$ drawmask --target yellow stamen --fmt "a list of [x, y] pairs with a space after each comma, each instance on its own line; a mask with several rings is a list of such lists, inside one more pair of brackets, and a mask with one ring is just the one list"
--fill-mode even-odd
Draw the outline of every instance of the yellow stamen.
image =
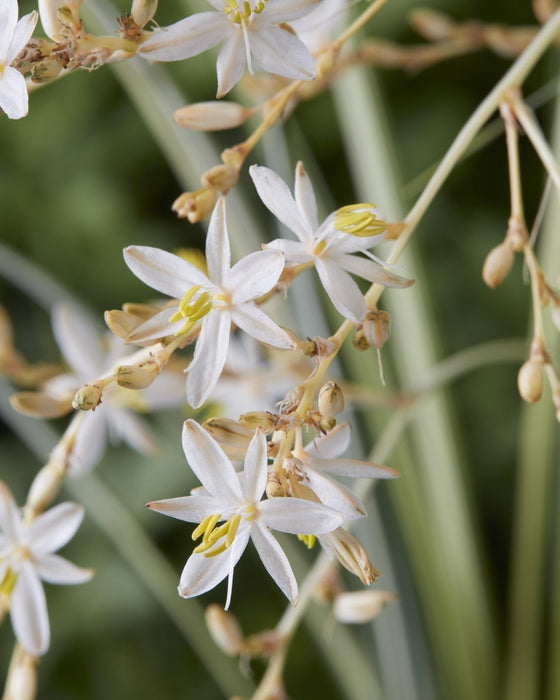
[[[209, 293], [202, 289], [200, 285], [196, 285], [188, 290], [183, 297], [179, 305], [177, 312], [170, 317], [169, 323], [174, 323], [178, 321], [185, 317], [186, 323], [173, 335], [178, 336], [188, 332], [198, 321], [208, 314], [212, 307], [212, 299]], [[191, 300], [196, 296], [195, 300], [191, 304]]]
[[246, 24], [250, 21], [252, 15], [259, 14], [264, 10], [267, 0], [259, 0], [254, 7], [251, 7], [251, 3], [247, 0], [242, 3], [242, 8], [240, 8], [236, 0], [226, 0], [226, 4], [224, 8], [224, 12], [235, 23], [239, 25]]
[[367, 237], [381, 233], [386, 230], [387, 226], [386, 222], [377, 218], [374, 211], [375, 205], [368, 203], [358, 203], [340, 208], [336, 213], [334, 227], [341, 232], [360, 237]]
[[[208, 557], [218, 555], [230, 547], [234, 540], [242, 518], [241, 514], [237, 513], [219, 527], [216, 527], [217, 521], [221, 518], [221, 514], [207, 516], [194, 531], [192, 535], [193, 540], [198, 539], [202, 534], [202, 542], [194, 549], [194, 553], [203, 553]], [[248, 510], [252, 519], [256, 511], [255, 506], [250, 506]], [[225, 538], [222, 542], [218, 544], [219, 540]]]
[[198, 539], [202, 535], [204, 535], [203, 539], [206, 540], [210, 534], [221, 517], [221, 514], [216, 514], [207, 516], [197, 527], [192, 534], [192, 539], [194, 540]]
[[316, 541], [316, 536], [314, 535], [297, 535], [298, 539], [304, 543], [308, 549], [312, 549]]
[[321, 255], [321, 254], [325, 249], [327, 244], [325, 239], [319, 241], [315, 247], [313, 251], [314, 256], [315, 255]]
[[10, 568], [8, 568], [3, 580], [0, 584], [0, 595], [10, 596], [17, 580], [17, 573]]

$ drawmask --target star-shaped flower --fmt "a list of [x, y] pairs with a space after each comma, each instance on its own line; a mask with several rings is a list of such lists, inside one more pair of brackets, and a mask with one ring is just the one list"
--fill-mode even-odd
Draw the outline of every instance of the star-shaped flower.
[[170, 61], [187, 59], [222, 43], [217, 63], [218, 85], [217, 97], [223, 96], [238, 82], [246, 65], [252, 74], [252, 56], [257, 60], [263, 70], [294, 79], [310, 80], [315, 76], [315, 61], [307, 48], [285, 23], [303, 16], [315, 8], [320, 0], [248, 0], [238, 4], [237, 0], [208, 0], [216, 11], [198, 13], [153, 33], [139, 48], [139, 54], [150, 60]]
[[[144, 453], [154, 452], [156, 445], [148, 425], [137, 413], [154, 409], [180, 405], [184, 400], [184, 394], [175, 389], [178, 377], [174, 374], [172, 382], [167, 381], [165, 370], [147, 390], [139, 391], [123, 388], [113, 383], [104, 389], [102, 405], [84, 416], [76, 437], [71, 459], [71, 472], [82, 473], [93, 468], [102, 457], [108, 441], [126, 443], [139, 452]], [[72, 372], [56, 376], [44, 384], [43, 389], [51, 396], [72, 398], [77, 390], [84, 384], [90, 383], [110, 370], [116, 364], [125, 364], [129, 348], [118, 338], [111, 335], [109, 348], [105, 345], [93, 322], [76, 308], [69, 305], [62, 304], [55, 306], [52, 313], [53, 331], [61, 351]]]
[[256, 432], [246, 453], [243, 472], [239, 475], [218, 444], [194, 420], [186, 420], [183, 430], [183, 449], [191, 467], [204, 486], [192, 495], [148, 503], [149, 508], [178, 519], [201, 524], [193, 531], [193, 539], [203, 538], [184, 566], [178, 589], [180, 596], [187, 598], [199, 595], [213, 588], [227, 576], [229, 577], [226, 610], [230, 601], [234, 567], [251, 539], [266, 569], [283, 592], [294, 605], [297, 601], [297, 584], [287, 558], [268, 528], [295, 534], [320, 534], [332, 531], [341, 524], [344, 518], [340, 513], [321, 504], [298, 498], [271, 498], [262, 500], [267, 478], [267, 451], [265, 437], [261, 431]]
[[309, 443], [304, 448], [301, 439], [301, 431], [297, 434], [296, 444], [291, 454], [296, 458], [297, 472], [296, 476], [317, 495], [321, 502], [343, 513], [346, 519], [351, 520], [362, 517], [367, 514], [364, 506], [351, 490], [328, 475], [356, 478], [388, 479], [397, 478], [400, 473], [388, 467], [361, 460], [340, 457], [349, 447], [351, 436], [351, 429], [349, 424], [345, 422], [338, 425], [324, 436], [319, 437]]
[[23, 521], [14, 499], [6, 485], [0, 481], [0, 592], [9, 595], [11, 619], [16, 637], [22, 646], [33, 655], [38, 656], [46, 652], [50, 643], [50, 630], [45, 596], [41, 580], [57, 584], [76, 584], [89, 581], [93, 574], [92, 570], [77, 567], [54, 553], [68, 542], [76, 532], [83, 518], [83, 507], [69, 502], [60, 504], [40, 515], [27, 526]]
[[229, 241], [225, 219], [225, 200], [223, 196], [217, 203], [209, 225], [206, 244], [207, 275], [186, 260], [157, 248], [131, 246], [124, 251], [125, 262], [136, 276], [156, 290], [182, 300], [175, 305], [168, 307], [143, 324], [127, 339], [132, 343], [190, 331], [201, 321], [200, 332], [192, 361], [189, 366], [186, 384], [187, 399], [194, 408], [200, 407], [210, 395], [222, 371], [226, 360], [232, 322], [258, 341], [280, 348], [293, 348], [294, 344], [289, 335], [256, 306], [254, 301], [272, 289], [278, 280], [284, 266], [284, 255], [279, 251], [258, 251], [243, 258], [232, 267]]
[[[301, 162], [296, 166], [295, 185], [295, 199], [284, 181], [271, 169], [260, 166], [251, 166], [250, 173], [260, 198], [270, 211], [298, 237], [298, 241], [278, 239], [267, 245], [267, 249], [279, 250], [285, 253], [287, 261], [299, 264], [313, 264], [328, 295], [337, 310], [346, 318], [358, 323], [363, 320], [367, 312], [365, 299], [357, 285], [348, 273], [388, 287], [406, 287], [413, 283], [385, 269], [383, 262], [367, 250], [382, 240], [386, 226], [385, 222], [379, 218], [373, 204], [357, 204], [342, 208], [330, 215], [319, 225], [317, 207], [313, 188]], [[352, 253], [363, 253], [366, 257]]]
[[27, 14], [18, 21], [18, 0], [0, 0], [0, 107], [10, 119], [20, 119], [28, 114], [28, 95], [24, 77], [20, 72], [11, 66], [11, 64], [28, 42], [37, 23], [38, 15], [36, 11]]

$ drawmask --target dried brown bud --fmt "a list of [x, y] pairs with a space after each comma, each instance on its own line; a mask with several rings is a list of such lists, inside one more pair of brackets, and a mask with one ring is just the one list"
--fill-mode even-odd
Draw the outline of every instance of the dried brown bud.
[[511, 247], [507, 242], [504, 242], [494, 248], [489, 252], [483, 265], [482, 276], [486, 285], [493, 289], [500, 285], [508, 274], [513, 264], [514, 257], [514, 253]]
[[520, 395], [526, 402], [533, 403], [538, 402], [541, 398], [543, 387], [543, 361], [539, 358], [532, 357], [523, 364], [518, 373], [518, 387]]
[[210, 189], [223, 193], [227, 193], [238, 182], [239, 172], [233, 165], [217, 165], [204, 173], [201, 179], [203, 185], [204, 185]]
[[177, 110], [174, 115], [174, 121], [181, 126], [195, 130], [210, 131], [214, 131], [233, 128], [242, 124], [251, 114], [252, 110], [247, 109], [236, 103], [227, 101], [213, 101], [192, 104]]
[[344, 408], [344, 396], [340, 387], [332, 380], [327, 382], [320, 388], [318, 396], [318, 407], [322, 415], [331, 418], [342, 412]]
[[179, 196], [174, 202], [171, 209], [176, 212], [179, 218], [187, 218], [192, 223], [197, 223], [210, 215], [215, 205], [217, 198], [217, 192], [205, 187], [195, 192], [186, 192]]

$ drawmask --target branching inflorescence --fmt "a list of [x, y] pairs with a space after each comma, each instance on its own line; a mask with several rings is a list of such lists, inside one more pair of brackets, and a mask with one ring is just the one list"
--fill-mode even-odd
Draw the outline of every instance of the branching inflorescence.
[[[186, 402], [194, 411], [225, 402], [224, 410], [199, 423], [200, 412], [182, 423], [182, 442], [186, 459], [201, 485], [190, 493], [148, 503], [150, 509], [196, 525], [191, 536], [197, 542], [180, 576], [179, 595], [185, 598], [201, 595], [228, 578], [225, 609], [231, 604], [234, 568], [250, 539], [271, 577], [293, 605], [298, 604], [298, 586], [288, 558], [270, 530], [294, 534], [311, 549], [317, 539], [324, 550], [368, 586], [379, 576], [360, 541], [350, 532], [353, 522], [368, 516], [362, 500], [346, 485], [331, 476], [391, 480], [399, 473], [381, 464], [343, 457], [352, 436], [348, 421], [336, 422], [344, 407], [344, 382], [329, 377], [330, 367], [350, 335], [357, 350], [379, 349], [389, 340], [391, 319], [377, 304], [384, 288], [397, 288], [402, 295], [413, 283], [397, 265], [401, 251], [448, 173], [490, 114], [498, 108], [505, 123], [512, 209], [504, 242], [488, 254], [482, 274], [489, 287], [497, 287], [509, 272], [516, 252], [523, 254], [531, 283], [534, 329], [529, 358], [519, 372], [519, 393], [528, 403], [540, 400], [544, 373], [550, 385], [555, 412], [560, 417], [560, 383], [543, 330], [542, 308], [550, 305], [556, 327], [560, 327], [560, 294], [541, 271], [524, 217], [518, 150], [519, 128], [528, 136], [555, 187], [560, 190], [560, 172], [537, 122], [519, 91], [523, 77], [558, 34], [559, 18], [537, 3], [544, 30], [456, 22], [433, 12], [415, 11], [411, 23], [431, 43], [407, 48], [368, 38], [343, 51], [348, 40], [384, 5], [384, 0], [370, 4], [353, 23], [348, 22], [349, 4], [342, 0], [209, 0], [212, 10], [183, 18], [166, 28], [155, 25], [157, 0], [135, 0], [114, 37], [88, 34], [80, 18], [80, 0], [39, 0], [38, 10], [17, 21], [17, 0], [0, 0], [0, 106], [9, 118], [18, 119], [28, 114], [28, 89], [57, 79], [78, 68], [92, 69], [138, 56], [150, 61], [182, 61], [218, 45], [218, 99], [226, 95], [245, 73], [264, 72], [258, 85], [263, 102], [249, 107], [223, 100], [190, 105], [175, 112], [175, 122], [187, 128], [209, 131], [231, 129], [260, 114], [260, 122], [245, 140], [222, 151], [221, 163], [203, 173], [199, 191], [182, 193], [172, 209], [193, 223], [209, 218], [204, 256], [188, 250], [173, 254], [156, 247], [130, 245], [123, 258], [133, 275], [166, 298], [145, 304], [130, 302], [104, 315], [112, 337], [103, 337], [81, 308], [63, 304], [52, 310], [53, 331], [71, 373], [52, 366], [29, 364], [16, 350], [8, 317], [1, 313], [0, 371], [24, 389], [11, 398], [16, 410], [49, 419], [74, 413], [65, 432], [31, 486], [21, 514], [7, 486], [0, 482], [0, 616], [10, 612], [17, 643], [7, 682], [5, 698], [34, 697], [36, 663], [49, 647], [49, 627], [41, 579], [57, 583], [82, 583], [93, 572], [75, 567], [53, 553], [73, 536], [82, 519], [82, 507], [67, 502], [51, 507], [67, 474], [79, 476], [101, 461], [108, 439], [122, 441], [143, 453], [153, 452], [154, 440], [138, 414]], [[321, 220], [312, 183], [301, 161], [297, 163], [293, 190], [273, 169], [254, 164], [249, 169], [256, 196], [293, 235], [263, 243], [262, 248], [232, 263], [227, 223], [227, 194], [235, 186], [247, 158], [268, 128], [287, 118], [297, 104], [328, 88], [350, 66], [370, 64], [419, 70], [447, 58], [485, 47], [519, 59], [506, 85], [462, 133], [412, 211], [402, 222], [387, 222], [372, 202], [345, 204]], [[313, 267], [330, 303], [344, 320], [330, 337], [304, 337], [277, 322], [271, 302], [291, 297], [293, 282]], [[286, 648], [299, 618], [270, 634], [245, 639], [231, 616], [210, 607], [209, 627], [228, 654], [273, 657], [257, 697], [278, 697]], [[349, 623], [370, 620], [395, 595], [387, 591], [336, 596], [338, 584], [332, 584], [328, 594], [338, 619]], [[260, 385], [254, 405], [223, 401], [228, 380], [240, 392], [245, 373], [254, 377], [263, 366], [293, 383], [268, 375], [275, 390]], [[370, 250], [382, 240], [395, 242], [386, 262]], [[234, 353], [256, 358], [240, 370]], [[39, 15], [46, 37], [32, 36]], [[372, 285], [365, 294], [357, 279]], [[317, 585], [330, 581], [326, 572]]]

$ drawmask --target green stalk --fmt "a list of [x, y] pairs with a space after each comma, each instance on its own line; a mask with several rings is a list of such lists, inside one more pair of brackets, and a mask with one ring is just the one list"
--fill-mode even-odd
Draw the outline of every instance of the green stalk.
[[[399, 489], [392, 489], [391, 494], [412, 561], [445, 697], [494, 699], [497, 686], [495, 639], [479, 550], [458, 455], [461, 451], [449, 415], [449, 403], [443, 395], [437, 395], [426, 401], [414, 420], [411, 432], [413, 451], [403, 445], [400, 451], [403, 464], [392, 462], [403, 474]], [[380, 117], [383, 112], [379, 97], [369, 85], [364, 71], [357, 70], [335, 85], [335, 97], [359, 200], [376, 202], [392, 221], [402, 220], [404, 208], [399, 198], [400, 185], [389, 144], [388, 132]], [[417, 253], [412, 243], [403, 259], [404, 272], [417, 280], [411, 291], [399, 291], [387, 296], [383, 303], [391, 309], [395, 323], [391, 347], [401, 385], [414, 390], [419, 377], [423, 377], [435, 363], [438, 355], [429, 298]], [[443, 160], [444, 166], [413, 208], [412, 220], [418, 220], [445, 178], [458, 154], [456, 142]], [[365, 382], [371, 365], [355, 375], [353, 380]]]

